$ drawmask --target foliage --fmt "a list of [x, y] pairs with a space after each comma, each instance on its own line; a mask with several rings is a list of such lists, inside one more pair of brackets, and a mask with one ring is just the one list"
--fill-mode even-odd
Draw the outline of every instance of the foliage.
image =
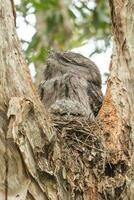
[[[105, 0], [72, 0], [74, 1], [66, 0], [22, 0], [20, 4], [17, 8], [18, 13], [24, 17], [26, 24], [31, 22], [27, 20], [27, 16], [31, 14], [31, 13], [35, 14], [36, 18], [36, 24], [32, 25], [35, 26], [36, 32], [32, 38], [32, 39], [28, 44], [26, 51], [27, 58], [29, 62], [33, 62], [44, 63], [44, 59], [50, 49], [69, 49], [80, 46], [87, 42], [90, 38], [95, 38], [96, 44], [95, 52], [99, 52], [106, 49], [109, 44], [110, 32], [110, 21], [108, 5]], [[103, 48], [99, 46], [97, 42], [99, 40], [103, 40], [105, 45], [104, 44]]]

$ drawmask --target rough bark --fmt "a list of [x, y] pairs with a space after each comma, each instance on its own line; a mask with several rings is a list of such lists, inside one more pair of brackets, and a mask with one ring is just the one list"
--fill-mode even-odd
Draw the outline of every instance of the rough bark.
[[[4, 200], [17, 199], [26, 199], [27, 193], [27, 188], [33, 188], [31, 193], [35, 193], [34, 198], [39, 199], [45, 199], [45, 196], [42, 192], [38, 183], [38, 177], [36, 165], [35, 158], [39, 152], [41, 152], [44, 145], [50, 142], [53, 132], [49, 123], [48, 117], [44, 108], [40, 102], [31, 81], [27, 66], [24, 60], [24, 57], [21, 50], [20, 43], [17, 37], [14, 24], [14, 19], [12, 6], [11, 1], [7, 0], [2, 0], [0, 3], [0, 134], [0, 153], [1, 161], [0, 165], [1, 171], [0, 178], [1, 176], [0, 185], [0, 199]], [[39, 194], [40, 198], [36, 198], [37, 194], [37, 190]]]
[[[107, 92], [105, 98], [104, 105], [100, 114], [104, 116], [106, 113], [108, 117], [103, 119], [108, 121], [112, 121], [114, 125], [111, 130], [109, 126], [105, 127], [105, 130], [108, 129], [108, 132], [112, 132], [111, 135], [113, 138], [118, 137], [118, 139], [114, 139], [112, 143], [112, 148], [116, 148], [117, 145], [119, 149], [123, 147], [119, 145], [119, 135], [123, 136], [122, 132], [123, 130], [128, 138], [129, 131], [133, 132], [133, 122], [132, 124], [133, 118], [133, 100], [134, 102], [133, 93], [133, 79], [133, 54], [132, 56], [133, 50], [133, 41], [132, 37], [133, 31], [132, 33], [133, 20], [134, 20], [132, 12], [133, 5], [132, 1], [125, 1], [119, 0], [121, 1], [110, 1], [111, 13], [113, 29], [113, 50], [112, 59], [110, 67], [110, 77], [108, 83]], [[107, 124], [105, 120], [105, 125]], [[127, 144], [123, 142], [125, 145]]]
[[0, 3], [0, 134], [0, 199], [5, 200], [30, 200], [59, 199], [66, 200], [73, 199], [96, 200], [107, 199], [112, 200], [116, 199], [133, 200], [133, 171], [131, 170], [133, 158], [131, 152], [131, 142], [130, 138], [133, 138], [133, 100], [134, 102], [133, 90], [134, 86], [133, 81], [134, 56], [133, 55], [133, 12], [134, 4], [132, 0], [123, 2], [115, 0], [110, 2], [113, 24], [114, 48], [111, 69], [111, 75], [108, 84], [106, 96], [101, 110], [99, 116], [103, 124], [103, 132], [100, 125], [97, 121], [93, 122], [82, 119], [62, 118], [55, 118], [53, 124], [54, 128], [44, 107], [41, 103], [31, 81], [19, 42], [15, 32], [13, 11], [11, 1], [7, 0], [1, 0]]
[[[74, 155], [70, 158], [71, 152], [73, 151], [61, 154], [66, 150], [64, 146], [66, 144], [62, 140], [62, 136], [59, 129], [59, 137], [54, 136], [54, 132], [49, 122], [49, 118], [43, 106], [39, 100], [35, 90], [33, 87], [21, 49], [18, 39], [15, 32], [13, 11], [11, 2], [8, 0], [1, 0], [0, 4], [0, 78], [1, 82], [0, 87], [0, 129], [1, 133], [0, 140], [1, 171], [0, 175], [0, 199], [11, 200], [17, 199], [22, 200], [31, 200], [36, 199], [40, 200], [49, 199], [90, 199], [95, 196], [96, 190], [91, 182], [95, 182], [94, 175], [87, 167], [82, 165], [81, 158], [77, 160], [78, 155]], [[84, 131], [88, 138], [88, 129]], [[83, 171], [83, 175], [80, 177], [80, 171]], [[95, 154], [93, 151], [92, 155], [93, 159]], [[67, 161], [67, 165], [63, 165], [65, 161]], [[81, 122], [78, 126], [82, 127]], [[93, 143], [97, 140], [96, 136]], [[55, 126], [59, 127], [59, 123]], [[70, 167], [66, 169], [64, 166]], [[74, 157], [76, 160], [72, 161]], [[85, 181], [83, 177], [87, 178]]]
[[134, 16], [133, 14], [134, 10], [134, 4], [133, 0], [126, 1], [118, 0], [109, 0], [111, 11], [112, 26], [113, 40], [113, 51], [111, 63], [110, 68], [110, 77], [108, 81], [106, 95], [103, 104], [102, 108], [99, 115], [100, 119], [102, 119], [103, 123], [104, 132], [106, 140], [105, 139], [107, 150], [115, 152], [113, 157], [111, 157], [109, 162], [116, 164], [121, 160], [128, 168], [125, 174], [126, 189], [127, 188], [126, 192], [123, 196], [121, 195], [120, 199], [134, 199], [133, 189], [134, 185], [133, 180], [133, 142], [134, 135], [133, 137], [134, 123], [133, 124], [134, 116], [133, 108], [134, 104], [134, 92], [133, 94], [134, 86], [134, 42], [133, 38]]

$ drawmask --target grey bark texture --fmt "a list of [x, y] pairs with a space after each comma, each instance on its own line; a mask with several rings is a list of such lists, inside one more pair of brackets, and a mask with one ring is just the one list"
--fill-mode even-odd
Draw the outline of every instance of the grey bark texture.
[[[134, 114], [133, 110], [134, 100], [133, 90], [134, 70], [134, 42], [133, 37], [134, 17], [133, 13], [134, 9], [134, 4], [132, 0], [116, 0], [110, 1], [112, 15], [114, 42], [114, 52], [112, 60], [111, 74], [108, 83], [107, 92], [98, 115], [100, 122], [81, 117], [81, 113], [77, 118], [71, 115], [54, 115], [53, 122], [50, 119], [49, 115], [44, 106], [41, 102], [37, 93], [33, 86], [23, 54], [15, 30], [13, 12], [11, 1], [7, 0], [1, 0], [0, 3], [0, 199], [3, 200], [134, 200], [134, 194], [133, 172], [134, 160], [132, 144], [134, 122], [133, 124]], [[65, 75], [67, 66], [68, 68], [71, 59], [71, 66], [78, 65], [77, 78], [81, 70], [80, 61], [63, 56], [61, 65], [65, 65]], [[88, 86], [86, 81], [90, 79], [84, 71], [79, 83], [84, 83], [84, 92]], [[58, 59], [53, 59], [54, 65]], [[86, 105], [82, 103], [82, 109]], [[70, 67], [69, 71], [74, 69]], [[87, 103], [89, 98], [86, 98]], [[88, 71], [88, 68], [84, 67]]]

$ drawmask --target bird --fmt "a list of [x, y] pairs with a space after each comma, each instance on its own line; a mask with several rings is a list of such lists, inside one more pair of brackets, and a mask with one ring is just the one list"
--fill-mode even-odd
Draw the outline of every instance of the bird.
[[40, 98], [42, 102], [50, 113], [57, 115], [68, 115], [86, 117], [86, 118], [95, 119], [101, 107], [103, 99], [103, 95], [101, 89], [102, 85], [101, 76], [99, 69], [94, 62], [89, 59], [78, 53], [75, 53], [71, 51], [52, 51], [47, 58], [43, 73], [43, 79], [40, 84], [38, 89]]

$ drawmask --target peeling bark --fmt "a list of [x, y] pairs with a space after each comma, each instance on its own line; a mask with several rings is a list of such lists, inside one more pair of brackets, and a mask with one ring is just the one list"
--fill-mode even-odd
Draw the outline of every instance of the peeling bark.
[[99, 114], [100, 119], [103, 121], [104, 131], [105, 136], [106, 148], [110, 150], [115, 152], [114, 156], [110, 158], [110, 162], [114, 163], [118, 163], [120, 159], [120, 161], [124, 161], [129, 170], [125, 174], [126, 178], [126, 188], [129, 188], [125, 195], [119, 199], [134, 199], [134, 196], [132, 191], [133, 185], [133, 144], [134, 116], [133, 112], [134, 100], [134, 64], [134, 42], [133, 38], [134, 16], [133, 14], [134, 10], [134, 3], [132, 0], [128, 1], [116, 0], [109, 0], [111, 10], [111, 14], [113, 34], [113, 52], [111, 64], [110, 69], [110, 77], [108, 81], [107, 90], [103, 105]]
[[4, 200], [49, 200], [68, 200], [72, 199], [79, 200], [106, 200], [112, 200], [116, 199], [125, 200], [133, 200], [133, 159], [131, 138], [133, 139], [133, 121], [134, 116], [133, 111], [134, 100], [133, 87], [134, 89], [133, 76], [134, 60], [133, 51], [133, 24], [134, 20], [133, 13], [134, 4], [132, 0], [128, 1], [110, 1], [113, 26], [114, 46], [110, 79], [109, 77], [107, 92], [103, 104], [98, 117], [101, 122], [95, 121], [94, 122], [88, 121], [83, 118], [79, 119], [65, 118], [54, 118], [52, 123], [49, 115], [40, 101], [38, 96], [32, 84], [26, 63], [15, 31], [13, 11], [11, 1], [5, 0], [1, 0], [0, 3], [0, 98], [0, 193], [0, 199]]
[[[132, 75], [133, 77], [132, 68], [133, 68], [132, 63], [133, 57], [129, 55], [132, 48], [128, 46], [130, 42], [128, 36], [129, 33], [130, 35], [130, 28], [126, 27], [130, 25], [129, 17], [131, 17], [132, 22], [133, 21], [132, 19], [131, 12], [129, 13], [129, 9], [128, 9], [131, 3], [124, 2], [120, 1], [110, 1], [111, 12], [113, 28], [113, 44], [114, 42], [113, 52], [110, 71], [111, 71], [109, 81], [108, 79], [108, 84], [106, 96], [104, 102], [104, 107], [102, 107], [102, 111], [100, 112], [101, 118], [104, 118], [107, 122], [103, 123], [106, 125], [106, 123], [111, 122], [111, 117], [115, 118], [114, 121], [114, 125], [111, 129], [111, 132], [109, 129], [110, 134], [114, 137], [118, 137], [118, 139], [114, 139], [115, 144], [113, 144], [113, 148], [117, 148], [121, 149], [123, 145], [119, 145], [120, 141], [119, 140], [119, 135], [123, 136], [122, 132], [125, 131], [127, 137], [129, 138], [129, 135], [130, 129], [133, 129], [133, 123], [131, 123], [131, 119], [133, 115], [132, 113], [133, 107], [133, 100], [134, 102], [133, 93], [133, 80]], [[104, 117], [105, 115], [108, 116], [106, 120]], [[109, 111], [105, 108], [110, 108]]]
[[[14, 19], [12, 11], [12, 6], [10, 1], [6, 0], [2, 0], [0, 3], [0, 72], [0, 142], [1, 171], [0, 192], [0, 199], [6, 199], [10, 200], [19, 199], [26, 199], [28, 188], [31, 187], [41, 190], [39, 185], [35, 186], [38, 182], [38, 177], [34, 155], [42, 151], [43, 145], [49, 143], [52, 137], [53, 133], [49, 120], [44, 107], [40, 102], [37, 94], [36, 93], [31, 80], [26, 63], [25, 63], [20, 44], [16, 35], [14, 24]], [[32, 184], [31, 183], [31, 178], [33, 179]]]

